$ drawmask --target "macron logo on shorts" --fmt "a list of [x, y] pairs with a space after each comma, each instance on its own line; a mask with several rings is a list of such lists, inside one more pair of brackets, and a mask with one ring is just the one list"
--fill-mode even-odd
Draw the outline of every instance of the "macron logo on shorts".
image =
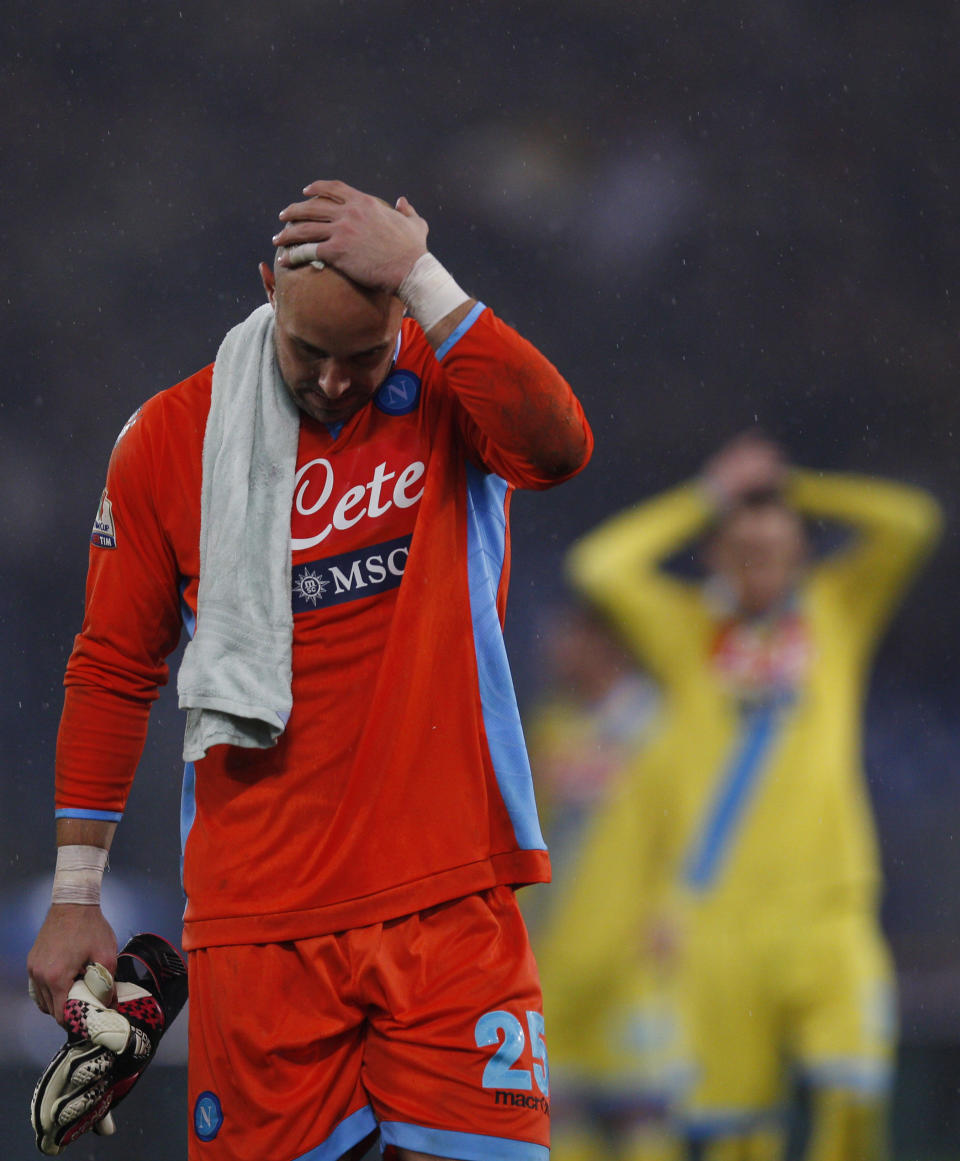
[[221, 1104], [218, 1097], [213, 1092], [205, 1091], [199, 1095], [195, 1103], [193, 1120], [195, 1132], [200, 1141], [207, 1142], [213, 1140], [217, 1135], [224, 1121]]

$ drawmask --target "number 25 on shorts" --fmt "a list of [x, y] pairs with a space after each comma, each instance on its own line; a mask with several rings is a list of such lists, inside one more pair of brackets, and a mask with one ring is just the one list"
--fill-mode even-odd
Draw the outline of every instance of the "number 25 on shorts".
[[533, 1063], [533, 1073], [526, 1069], [514, 1067], [525, 1050], [526, 1034], [520, 1021], [512, 1013], [502, 1010], [495, 1010], [482, 1015], [475, 1026], [475, 1038], [477, 1047], [497, 1045], [497, 1050], [485, 1066], [482, 1082], [484, 1088], [530, 1090], [534, 1079], [544, 1097], [549, 1096], [549, 1070], [546, 1045], [544, 1037], [545, 1026], [542, 1014], [530, 1009], [526, 1013]]

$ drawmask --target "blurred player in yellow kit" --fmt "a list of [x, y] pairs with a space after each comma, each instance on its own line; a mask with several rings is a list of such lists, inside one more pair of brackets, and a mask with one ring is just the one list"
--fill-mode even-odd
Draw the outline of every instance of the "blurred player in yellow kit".
[[544, 892], [525, 892], [527, 898], [537, 895], [544, 906], [557, 904], [558, 887], [576, 866], [576, 854], [588, 820], [608, 796], [612, 782], [642, 748], [650, 732], [659, 699], [656, 685], [636, 664], [620, 639], [594, 610], [583, 604], [568, 602], [549, 609], [541, 633], [543, 645], [542, 668], [548, 679], [532, 708], [524, 715], [539, 808], [553, 866], [552, 885]]
[[[871, 658], [884, 626], [939, 531], [937, 503], [917, 489], [876, 479], [793, 469], [777, 444], [749, 432], [730, 443], [708, 462], [701, 476], [609, 519], [575, 545], [568, 559], [573, 585], [616, 623], [636, 655], [663, 686], [665, 704], [658, 738], [607, 817], [594, 857], [607, 860], [606, 881], [614, 885], [624, 873], [624, 836], [633, 827], [637, 868], [658, 858], [672, 879], [670, 923], [676, 945], [676, 976], [693, 1074], [681, 1111], [691, 1156], [706, 1161], [767, 1161], [784, 1155], [783, 1113], [792, 1075], [809, 1085], [811, 1107], [806, 1161], [873, 1161], [886, 1155], [886, 1116], [895, 1048], [894, 972], [878, 919], [879, 857], [861, 762], [861, 714]], [[849, 534], [841, 548], [815, 557], [806, 520], [842, 524]], [[685, 579], [670, 559], [699, 539], [707, 580]], [[637, 819], [657, 819], [656, 835]]]
[[[606, 817], [606, 804], [655, 727], [659, 697], [655, 684], [640, 670], [607, 624], [587, 607], [570, 605], [553, 610], [544, 628], [544, 671], [550, 675], [548, 685], [525, 718], [531, 763], [555, 877], [549, 890], [524, 892], [523, 907], [538, 955], [546, 1013], [551, 1025], [551, 1156], [556, 1161], [667, 1161], [665, 1086], [662, 1049], [667, 1030], [663, 999], [656, 985], [655, 967], [642, 953], [637, 903], [647, 901], [638, 875], [623, 876], [610, 885], [595, 876], [608, 874], [607, 860], [596, 861], [595, 816]], [[641, 848], [630, 841], [622, 856]], [[619, 885], [623, 897], [613, 900], [611, 892]]]

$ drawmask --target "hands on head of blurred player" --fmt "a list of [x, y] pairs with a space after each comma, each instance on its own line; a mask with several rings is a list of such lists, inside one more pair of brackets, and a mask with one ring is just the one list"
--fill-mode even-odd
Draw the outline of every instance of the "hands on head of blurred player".
[[748, 430], [735, 437], [708, 459], [703, 469], [702, 476], [707, 487], [720, 507], [725, 508], [733, 507], [745, 497], [762, 493], [775, 493], [783, 488], [789, 469], [789, 463], [783, 449], [775, 442], [756, 430]]

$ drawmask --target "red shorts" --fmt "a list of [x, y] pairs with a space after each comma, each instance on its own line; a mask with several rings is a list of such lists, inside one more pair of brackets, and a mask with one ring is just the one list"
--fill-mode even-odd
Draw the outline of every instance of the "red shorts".
[[338, 934], [279, 944], [203, 948], [190, 953], [189, 1095], [191, 1112], [190, 1161], [334, 1161], [379, 1128], [382, 1144], [465, 1161], [547, 1161], [549, 1141], [549, 1090], [539, 979], [524, 924], [511, 889], [501, 886], [406, 917]]

